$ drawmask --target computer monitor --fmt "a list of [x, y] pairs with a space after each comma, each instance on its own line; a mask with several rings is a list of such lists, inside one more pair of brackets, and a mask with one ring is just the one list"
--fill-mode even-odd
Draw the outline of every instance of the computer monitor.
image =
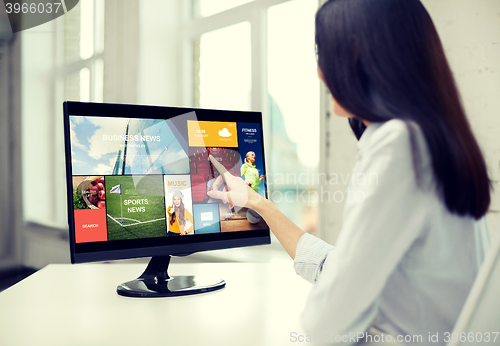
[[[265, 177], [265, 164], [261, 112], [251, 112], [117, 104], [64, 102], [64, 119], [71, 262], [76, 263], [146, 257], [152, 257], [147, 269], [138, 279], [119, 285], [117, 290], [120, 295], [136, 297], [160, 297], [199, 293], [219, 289], [225, 286], [224, 280], [207, 281], [189, 276], [170, 278], [166, 272], [171, 255], [186, 255], [201, 251], [270, 244], [269, 228], [264, 220], [252, 210], [231, 205], [209, 197], [207, 193], [219, 174], [209, 159], [209, 154], [219, 161], [231, 174], [242, 177], [258, 193], [267, 197]], [[245, 159], [254, 152], [255, 162]]]

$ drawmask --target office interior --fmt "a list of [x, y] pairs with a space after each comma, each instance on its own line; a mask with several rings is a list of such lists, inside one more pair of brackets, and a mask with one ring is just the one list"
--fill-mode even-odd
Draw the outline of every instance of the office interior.
[[[314, 47], [314, 15], [322, 0], [81, 0], [72, 10], [54, 20], [33, 28], [13, 34], [4, 10], [0, 22], [0, 228], [0, 274], [4, 288], [48, 264], [70, 262], [68, 236], [62, 107], [63, 100], [263, 111], [269, 195], [282, 211], [305, 230], [333, 244], [342, 227], [342, 210], [346, 197], [350, 173], [355, 160], [356, 141], [345, 120], [332, 114], [330, 96], [317, 77]], [[492, 237], [500, 225], [500, 194], [497, 189], [500, 176], [500, 116], [500, 2], [495, 0], [422, 0], [437, 28], [456, 79], [469, 120], [485, 155], [494, 188], [488, 221]], [[214, 251], [173, 259], [178, 262], [280, 262], [292, 266], [291, 261], [274, 237], [271, 245], [257, 247]]]

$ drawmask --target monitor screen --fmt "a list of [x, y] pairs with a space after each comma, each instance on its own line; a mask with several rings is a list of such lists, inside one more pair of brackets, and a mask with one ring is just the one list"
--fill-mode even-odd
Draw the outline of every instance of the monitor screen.
[[201, 251], [266, 244], [270, 243], [269, 228], [263, 219], [253, 211], [210, 198], [207, 194], [219, 174], [210, 161], [209, 155], [213, 156], [233, 175], [240, 176], [257, 192], [266, 197], [265, 166], [261, 113], [132, 105], [64, 102], [65, 137], [71, 258], [73, 263], [141, 257], [188, 254]]

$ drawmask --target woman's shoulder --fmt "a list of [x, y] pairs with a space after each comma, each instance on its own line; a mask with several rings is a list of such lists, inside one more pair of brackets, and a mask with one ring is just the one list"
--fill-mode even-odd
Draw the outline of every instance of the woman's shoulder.
[[414, 123], [404, 121], [400, 119], [392, 119], [382, 123], [374, 123], [369, 126], [365, 132], [368, 132], [367, 141], [370, 147], [373, 147], [374, 145], [397, 144], [403, 145], [408, 144], [411, 140], [412, 132], [420, 132], [419, 127]]
[[362, 159], [365, 163], [372, 162], [384, 162], [394, 170], [396, 166], [400, 168], [404, 167], [408, 174], [413, 171], [416, 175], [414, 177], [421, 176], [417, 179], [426, 184], [431, 182], [433, 177], [431, 170], [432, 159], [429, 151], [422, 131], [416, 123], [397, 119], [392, 119], [383, 123], [376, 123], [369, 125], [362, 137], [358, 145], [358, 149], [363, 152]]
[[[363, 147], [365, 147], [365, 151], [375, 152], [379, 150], [390, 149], [391, 153], [395, 155], [400, 154], [417, 153], [421, 155], [423, 159], [428, 156], [428, 152], [425, 138], [421, 129], [415, 122], [400, 120], [402, 119], [392, 119], [382, 123], [375, 123], [370, 125], [365, 131], [369, 135], [364, 140]], [[364, 133], [360, 141], [363, 140]]]

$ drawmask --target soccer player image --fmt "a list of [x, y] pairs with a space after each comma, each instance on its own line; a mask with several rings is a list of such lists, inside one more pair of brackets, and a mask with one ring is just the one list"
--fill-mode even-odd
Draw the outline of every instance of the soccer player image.
[[[168, 236], [174, 236], [185, 235], [189, 234], [193, 232], [193, 223], [194, 223], [192, 214], [185, 208], [183, 201], [184, 196], [181, 191], [177, 190], [173, 194], [172, 206], [168, 206], [167, 212], [169, 216], [168, 227]], [[190, 224], [186, 229], [187, 221], [189, 220]]]
[[259, 172], [255, 165], [255, 154], [252, 150], [246, 153], [245, 162], [241, 168], [241, 175], [245, 175], [245, 181], [254, 191], [258, 192], [259, 188], [259, 184], [263, 181], [264, 175], [259, 176]]

